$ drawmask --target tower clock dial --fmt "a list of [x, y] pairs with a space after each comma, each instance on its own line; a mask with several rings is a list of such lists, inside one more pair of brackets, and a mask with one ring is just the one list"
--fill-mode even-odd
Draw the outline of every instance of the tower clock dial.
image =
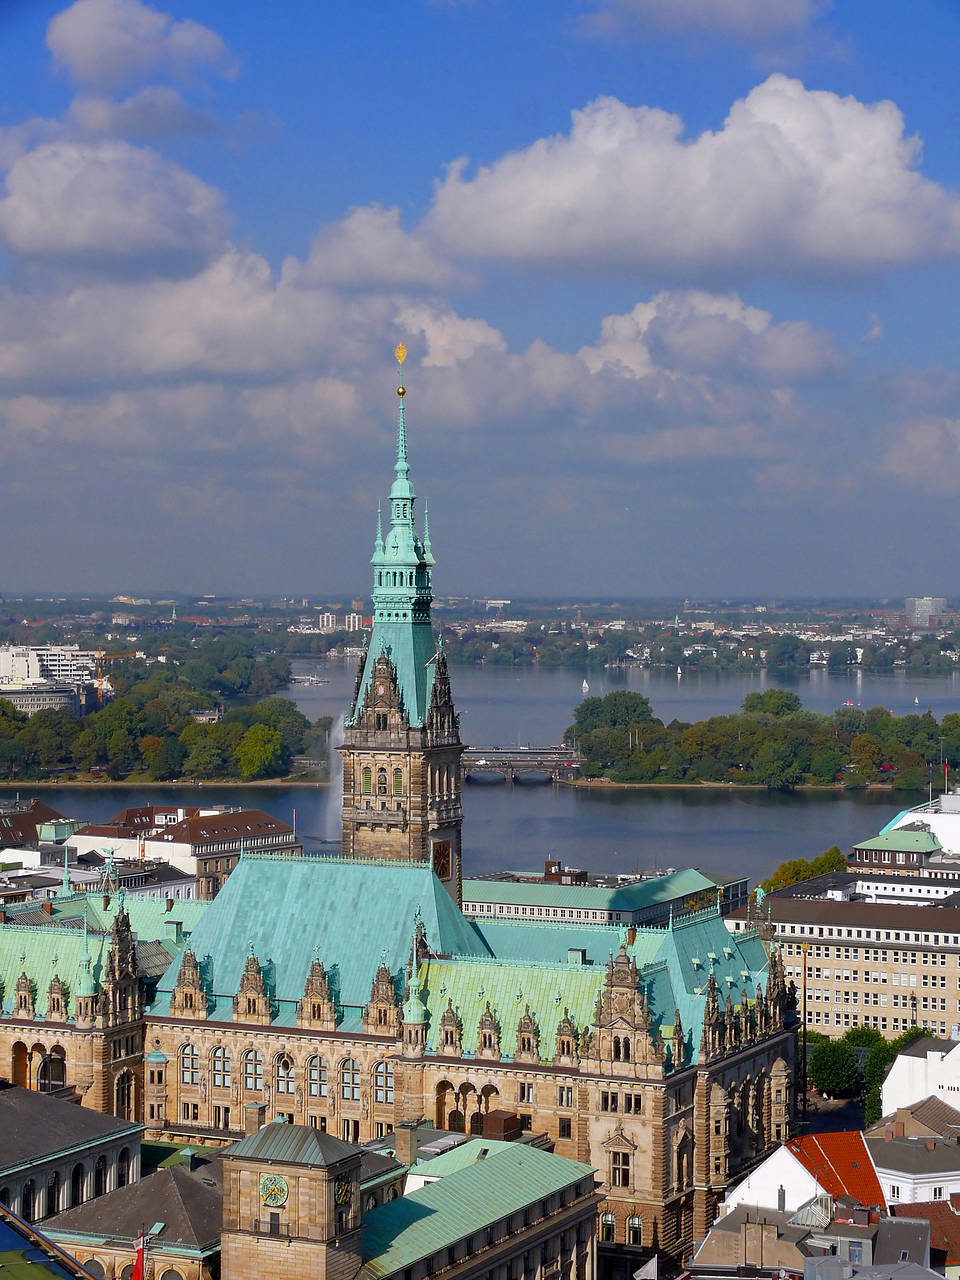
[[261, 1200], [265, 1206], [273, 1208], [281, 1207], [286, 1204], [288, 1197], [288, 1185], [286, 1180], [281, 1174], [265, 1173], [260, 1175], [259, 1188]]
[[341, 1176], [336, 1180], [335, 1187], [335, 1197], [337, 1205], [343, 1207], [349, 1204], [352, 1192], [350, 1179], [346, 1176]]

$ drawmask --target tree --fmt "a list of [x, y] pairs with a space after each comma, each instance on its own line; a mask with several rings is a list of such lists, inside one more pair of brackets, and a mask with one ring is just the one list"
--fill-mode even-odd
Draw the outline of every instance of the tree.
[[746, 695], [743, 704], [744, 714], [766, 714], [778, 718], [792, 715], [802, 710], [802, 702], [798, 695], [784, 690], [771, 689], [761, 692], [752, 692]]
[[819, 1092], [830, 1098], [849, 1096], [856, 1090], [858, 1078], [857, 1059], [853, 1047], [843, 1039], [835, 1039], [818, 1045], [811, 1056], [808, 1072], [810, 1080]]
[[586, 698], [575, 710], [574, 723], [567, 736], [581, 737], [599, 728], [629, 727], [644, 723], [662, 723], [654, 720], [649, 700], [641, 694], [629, 691], [618, 691], [602, 697]]
[[99, 736], [92, 728], [86, 728], [81, 731], [74, 740], [71, 747], [71, 753], [77, 768], [83, 771], [90, 771], [102, 758], [102, 744]]
[[243, 777], [250, 779], [283, 772], [283, 745], [280, 731], [261, 724], [255, 724], [246, 731], [236, 749], [236, 759]]

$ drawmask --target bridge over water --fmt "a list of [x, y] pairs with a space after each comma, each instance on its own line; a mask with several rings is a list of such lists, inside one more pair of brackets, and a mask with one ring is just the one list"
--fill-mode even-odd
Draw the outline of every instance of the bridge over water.
[[577, 751], [563, 746], [532, 746], [522, 747], [488, 746], [484, 747], [470, 747], [463, 754], [463, 773], [467, 778], [481, 774], [499, 774], [510, 784], [520, 776], [529, 775], [531, 782], [538, 776], [556, 783], [580, 778], [580, 759]]

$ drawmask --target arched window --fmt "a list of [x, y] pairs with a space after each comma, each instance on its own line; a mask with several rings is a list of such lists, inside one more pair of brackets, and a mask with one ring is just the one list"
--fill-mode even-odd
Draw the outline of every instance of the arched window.
[[29, 1179], [24, 1185], [21, 1195], [21, 1208], [20, 1215], [26, 1222], [30, 1223], [34, 1221], [36, 1216], [36, 1206], [35, 1202], [36, 1192], [36, 1188], [33, 1179]]
[[613, 1038], [613, 1048], [612, 1055], [614, 1061], [621, 1061], [621, 1043], [619, 1035]]
[[291, 1094], [295, 1092], [294, 1075], [294, 1066], [292, 1058], [286, 1054], [280, 1054], [275, 1061], [275, 1089], [278, 1094]]
[[362, 794], [367, 795], [372, 795], [372, 770], [368, 767], [364, 767], [362, 771]]
[[623, 1037], [622, 1042], [622, 1059], [625, 1063], [630, 1061], [630, 1041], [628, 1037]]
[[394, 1100], [394, 1075], [393, 1064], [389, 1062], [381, 1062], [376, 1065], [375, 1072], [375, 1102], [392, 1104]]
[[403, 794], [403, 773], [401, 769], [397, 768], [393, 772], [393, 792], [395, 796], [399, 796]]
[[614, 1241], [615, 1237], [615, 1217], [613, 1213], [606, 1212], [600, 1215], [600, 1230], [599, 1237], [601, 1242], [609, 1243]]
[[380, 796], [387, 796], [387, 773], [385, 767], [379, 767], [377, 773], [377, 794]]
[[129, 1181], [130, 1165], [130, 1153], [128, 1148], [124, 1147], [120, 1151], [117, 1162], [117, 1187], [125, 1187]]
[[216, 1046], [211, 1054], [212, 1076], [212, 1087], [218, 1089], [229, 1089], [231, 1085], [231, 1056], [229, 1050], [223, 1046]]
[[160, 1274], [160, 1280], [183, 1280], [183, 1278], [177, 1270], [172, 1268], [167, 1268]]
[[46, 1215], [52, 1215], [58, 1212], [60, 1208], [60, 1175], [58, 1171], [54, 1170], [50, 1174], [48, 1178], [47, 1189], [47, 1202]]
[[45, 1056], [40, 1065], [37, 1078], [37, 1087], [40, 1092], [51, 1092], [65, 1087], [65, 1058], [63, 1050], [55, 1049]]
[[118, 1117], [124, 1119], [130, 1119], [132, 1115], [133, 1085], [133, 1077], [129, 1071], [124, 1071], [117, 1078], [115, 1085], [115, 1105], [114, 1114]]
[[357, 1101], [361, 1099], [361, 1078], [359, 1065], [355, 1059], [347, 1058], [341, 1065], [340, 1071], [341, 1077], [341, 1096], [343, 1100]]
[[[82, 1163], [78, 1163], [73, 1169], [71, 1177], [71, 1207], [78, 1205], [83, 1203], [85, 1198], [85, 1170]], [[0, 1193], [0, 1200], [2, 1200], [2, 1193]]]
[[134, 1269], [134, 1264], [130, 1263], [123, 1267], [120, 1273], [120, 1280], [132, 1280]]
[[179, 1053], [180, 1061], [180, 1079], [182, 1084], [189, 1085], [195, 1085], [199, 1083], [199, 1055], [195, 1045], [189, 1043], [182, 1046]]
[[244, 1088], [248, 1091], [258, 1092], [262, 1090], [263, 1084], [263, 1062], [261, 1053], [256, 1050], [249, 1050], [244, 1054], [243, 1061]]
[[307, 1064], [308, 1086], [308, 1092], [311, 1097], [326, 1097], [328, 1092], [327, 1077], [327, 1066], [325, 1058], [314, 1056], [309, 1059]]
[[95, 1258], [91, 1258], [82, 1263], [89, 1274], [97, 1280], [103, 1280], [105, 1273], [104, 1268], [101, 1262]]
[[106, 1157], [102, 1155], [97, 1158], [94, 1171], [94, 1198], [98, 1197], [104, 1194], [106, 1189]]
[[642, 1219], [638, 1216], [631, 1216], [628, 1220], [627, 1224], [628, 1232], [628, 1243], [632, 1246], [638, 1247], [642, 1246]]

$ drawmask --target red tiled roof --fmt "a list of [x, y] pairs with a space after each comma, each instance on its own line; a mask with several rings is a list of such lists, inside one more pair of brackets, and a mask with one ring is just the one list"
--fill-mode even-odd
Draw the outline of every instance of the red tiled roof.
[[835, 1198], [844, 1195], [852, 1197], [865, 1207], [885, 1205], [884, 1194], [871, 1157], [860, 1131], [812, 1134], [790, 1139], [785, 1145], [817, 1180], [826, 1192]]
[[893, 1204], [892, 1211], [896, 1217], [927, 1220], [930, 1224], [931, 1265], [954, 1266], [960, 1263], [960, 1195], [953, 1193], [948, 1200]]

